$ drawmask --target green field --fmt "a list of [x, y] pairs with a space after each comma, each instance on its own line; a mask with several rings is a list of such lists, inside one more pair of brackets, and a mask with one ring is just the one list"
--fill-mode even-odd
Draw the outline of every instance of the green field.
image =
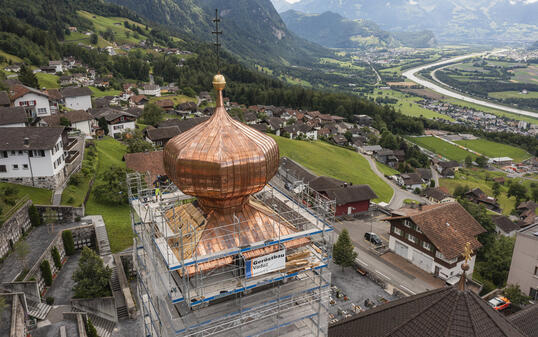
[[538, 66], [536, 65], [531, 65], [526, 68], [516, 69], [515, 69], [511, 71], [515, 75], [512, 80], [515, 82], [522, 83], [531, 83], [535, 84], [538, 83]]
[[122, 93], [120, 90], [111, 89], [103, 91], [95, 87], [91, 86], [89, 88], [93, 93], [92, 97], [94, 98], [98, 98], [108, 96], [114, 96], [118, 95]]
[[321, 58], [319, 61], [320, 64], [329, 64], [336, 65], [341, 68], [357, 70], [361, 71], [365, 70], [365, 68], [361, 66], [354, 65], [352, 62], [348, 61], [343, 61], [331, 58]]
[[466, 140], [456, 141], [455, 143], [459, 144], [484, 155], [491, 158], [494, 157], [503, 157], [505, 156], [510, 157], [516, 161], [516, 162], [520, 162], [532, 156], [524, 150], [516, 147], [504, 144], [494, 142], [484, 139], [478, 139], [476, 140]]
[[406, 138], [416, 144], [422, 147], [442, 156], [451, 160], [455, 160], [459, 162], [463, 162], [467, 156], [475, 157], [477, 156], [469, 152], [438, 138], [431, 136], [425, 137], [412, 137]]
[[151, 97], [149, 100], [150, 103], [154, 103], [161, 100], [169, 99], [173, 101], [175, 106], [176, 105], [187, 102], [196, 102], [196, 99], [183, 95], [164, 95], [166, 96], [156, 97]]
[[40, 88], [55, 89], [60, 87], [59, 83], [58, 85], [58, 81], [59, 77], [56, 75], [44, 73], [36, 73], [36, 76], [38, 80]]
[[144, 27], [146, 27], [127, 18], [115, 17], [105, 17], [97, 15], [84, 11], [77, 11], [80, 16], [89, 20], [92, 22], [96, 30], [103, 32], [109, 29], [114, 33], [114, 37], [116, 42], [120, 43], [131, 43], [136, 44], [145, 39], [145, 37], [139, 35], [137, 39], [134, 36], [134, 31], [126, 28], [123, 23], [126, 21], [133, 25]]
[[506, 117], [511, 119], [524, 121], [535, 124], [538, 123], [538, 119], [531, 117], [512, 113], [506, 112], [499, 110], [468, 102], [454, 98], [448, 98], [443, 100], [444, 101], [458, 106], [471, 108], [480, 111], [493, 114], [502, 117]]
[[[6, 60], [11, 61], [13, 62], [11, 63], [22, 63], [23, 61], [22, 59], [14, 55], [9, 54], [1, 50], [0, 51], [0, 56], [4, 57]], [[3, 65], [7, 65], [7, 63], [3, 63]]]
[[527, 99], [538, 98], [538, 92], [535, 92], [531, 91], [526, 94], [522, 94], [518, 91], [505, 91], [503, 92], [492, 92], [488, 93], [488, 96], [493, 98], [502, 99], [510, 98]]
[[440, 118], [452, 121], [454, 120], [450, 117], [431, 110], [425, 109], [415, 102], [422, 101], [422, 98], [397, 91], [393, 90], [380, 90], [376, 89], [373, 94], [368, 96], [372, 99], [379, 97], [386, 97], [396, 99], [399, 101], [395, 104], [389, 104], [397, 110], [399, 110], [405, 115], [416, 117], [422, 116], [431, 119], [436, 118]]
[[[86, 215], [102, 215], [106, 225], [112, 252], [118, 252], [124, 250], [133, 244], [132, 240], [133, 236], [130, 222], [129, 205], [114, 206], [116, 205], [105, 205], [100, 203], [96, 200], [92, 190], [88, 201], [86, 205]], [[126, 147], [120, 142], [109, 137], [96, 141], [98, 157], [96, 186], [100, 183], [99, 176], [110, 167], [125, 167], [125, 163], [121, 160], [126, 151]]]
[[[16, 192], [16, 196], [20, 198], [26, 195], [32, 200], [34, 204], [42, 204], [47, 205], [51, 204], [53, 191], [48, 189], [38, 188], [23, 185], [0, 182], [0, 191], [7, 187], [15, 188]], [[5, 205], [3, 198], [0, 198], [0, 208], [1, 206], [5, 212], [9, 209], [9, 205]]]
[[320, 141], [311, 142], [292, 140], [286, 138], [270, 135], [277, 141], [280, 151], [280, 155], [288, 157], [296, 161], [318, 175], [324, 175], [329, 176], [356, 184], [368, 184], [375, 192], [380, 197], [374, 201], [378, 202], [382, 201], [389, 202], [392, 196], [393, 192], [392, 188], [387, 184], [370, 169], [369, 164], [366, 159], [355, 152]]
[[400, 174], [400, 172], [382, 163], [376, 161], [376, 165], [379, 171], [385, 175], [390, 176]]

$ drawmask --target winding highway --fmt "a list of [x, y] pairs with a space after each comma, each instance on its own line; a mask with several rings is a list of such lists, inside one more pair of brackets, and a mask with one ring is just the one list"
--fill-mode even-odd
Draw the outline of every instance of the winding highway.
[[447, 64], [454, 63], [467, 59], [491, 54], [495, 54], [495, 52], [483, 52], [481, 53], [474, 53], [456, 57], [442, 61], [413, 68], [408, 70], [403, 73], [403, 76], [410, 80], [445, 96], [456, 98], [468, 102], [512, 113], [538, 118], [538, 113], [505, 106], [479, 99], [470, 97], [442, 87], [432, 82], [419, 78], [416, 74], [422, 70]]

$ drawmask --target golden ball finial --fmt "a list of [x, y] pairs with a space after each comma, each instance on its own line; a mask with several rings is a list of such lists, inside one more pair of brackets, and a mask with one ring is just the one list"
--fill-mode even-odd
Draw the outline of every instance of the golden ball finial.
[[220, 74], [216, 74], [218, 75], [215, 75], [212, 82], [214, 87], [217, 91], [222, 90], [224, 90], [226, 83], [224, 76]]

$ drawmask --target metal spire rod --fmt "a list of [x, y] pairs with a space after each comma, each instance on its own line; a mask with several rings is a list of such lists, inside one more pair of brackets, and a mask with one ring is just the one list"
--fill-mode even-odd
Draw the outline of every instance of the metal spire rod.
[[219, 42], [219, 37], [222, 33], [222, 31], [219, 31], [219, 23], [220, 21], [218, 13], [218, 9], [215, 9], [215, 19], [212, 20], [215, 24], [215, 29], [212, 33], [216, 35], [216, 43], [214, 44], [216, 48], [217, 60], [217, 68], [219, 75], [220, 73], [220, 48], [221, 44]]

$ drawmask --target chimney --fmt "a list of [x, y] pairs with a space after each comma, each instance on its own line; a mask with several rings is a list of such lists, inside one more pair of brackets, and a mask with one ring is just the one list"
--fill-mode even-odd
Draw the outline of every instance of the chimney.
[[29, 144], [29, 138], [27, 137], [25, 137], [23, 141], [23, 144], [26, 146], [30, 145]]
[[423, 204], [421, 203], [420, 202], [418, 207], [421, 212], [423, 208]]
[[347, 181], [346, 183], [345, 181], [343, 187], [347, 187], [348, 185]]

